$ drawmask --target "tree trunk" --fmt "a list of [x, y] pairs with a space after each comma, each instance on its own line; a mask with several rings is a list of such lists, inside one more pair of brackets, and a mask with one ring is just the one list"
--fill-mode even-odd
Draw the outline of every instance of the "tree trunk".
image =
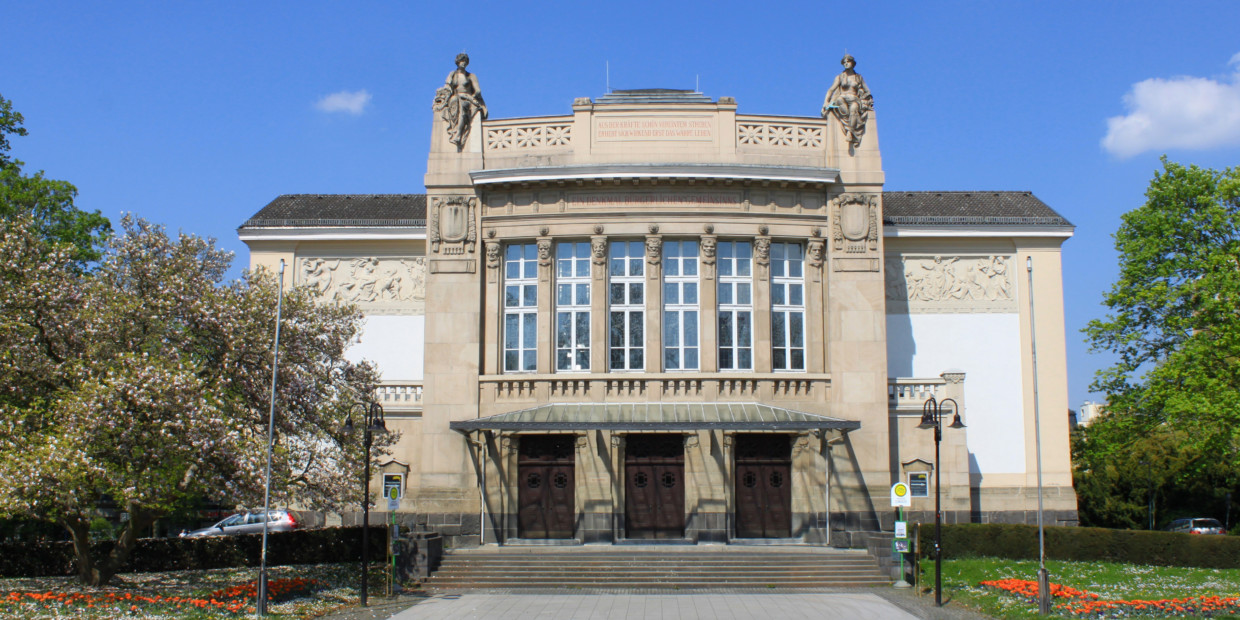
[[129, 516], [126, 526], [119, 535], [111, 551], [97, 562], [91, 552], [90, 530], [88, 521], [80, 516], [66, 520], [65, 524], [73, 538], [79, 578], [82, 583], [94, 587], [105, 586], [126, 562], [135, 547], [140, 534], [155, 521], [157, 515], [134, 504], [130, 504], [128, 512]]
[[64, 524], [72, 536], [79, 579], [83, 584], [94, 585], [97, 573], [94, 567], [93, 558], [91, 554], [91, 545], [88, 522], [82, 517], [66, 517]]

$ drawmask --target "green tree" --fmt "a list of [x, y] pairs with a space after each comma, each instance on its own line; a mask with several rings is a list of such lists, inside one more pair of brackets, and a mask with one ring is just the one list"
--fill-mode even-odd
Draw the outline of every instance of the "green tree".
[[1219, 483], [1235, 489], [1235, 472], [1240, 471], [1240, 173], [1240, 169], [1210, 170], [1164, 160], [1146, 192], [1145, 204], [1124, 215], [1114, 238], [1120, 258], [1118, 279], [1103, 299], [1111, 312], [1106, 318], [1091, 321], [1085, 330], [1092, 349], [1114, 352], [1118, 362], [1098, 373], [1091, 388], [1107, 394], [1108, 412], [1098, 430], [1088, 429], [1082, 449], [1108, 455], [1135, 449], [1140, 440], [1154, 434], [1171, 433], [1177, 453], [1196, 456], [1183, 462], [1188, 474], [1199, 478], [1217, 474], [1220, 465], [1231, 475]]
[[0, 95], [0, 218], [6, 219], [25, 214], [32, 219], [38, 234], [46, 238], [70, 244], [76, 248], [74, 259], [81, 264], [99, 259], [101, 245], [111, 231], [110, 222], [98, 211], [88, 212], [76, 208], [73, 202], [77, 195], [77, 188], [68, 182], [45, 178], [42, 171], [27, 176], [22, 169], [24, 162], [12, 158], [9, 154], [11, 147], [9, 135], [26, 136], [28, 131], [23, 127], [24, 117], [14, 110], [10, 101]]
[[[111, 239], [98, 268], [88, 273], [75, 268], [75, 248], [44, 239], [28, 217], [0, 223], [0, 383], [5, 391], [0, 399], [0, 515], [48, 520], [64, 524], [74, 540], [80, 578], [90, 585], [104, 585], [124, 564], [140, 533], [189, 497], [229, 497], [249, 506], [262, 505], [272, 352], [278, 288], [273, 274], [261, 271], [236, 282], [223, 281], [232, 257], [206, 240], [184, 234], [171, 239], [162, 228], [126, 216], [121, 235]], [[361, 451], [338, 436], [348, 406], [373, 392], [376, 376], [370, 365], [350, 363], [343, 354], [358, 333], [362, 316], [353, 307], [319, 304], [307, 290], [291, 289], [284, 298], [276, 404], [276, 438], [272, 476], [273, 504], [328, 509], [361, 499], [353, 477], [340, 472], [361, 470]], [[130, 516], [109, 556], [93, 557], [90, 547], [91, 520], [105, 498], [121, 506]], [[395, 437], [381, 439], [379, 454]]]

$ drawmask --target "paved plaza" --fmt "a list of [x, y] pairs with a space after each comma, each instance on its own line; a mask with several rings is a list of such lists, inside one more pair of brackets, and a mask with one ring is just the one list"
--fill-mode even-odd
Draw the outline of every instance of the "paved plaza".
[[919, 618], [876, 594], [866, 593], [699, 593], [667, 593], [537, 594], [477, 593], [435, 595], [392, 617], [397, 620], [452, 619], [519, 619], [702, 620], [758, 619], [777, 620], [839, 618], [853, 620], [912, 620]]

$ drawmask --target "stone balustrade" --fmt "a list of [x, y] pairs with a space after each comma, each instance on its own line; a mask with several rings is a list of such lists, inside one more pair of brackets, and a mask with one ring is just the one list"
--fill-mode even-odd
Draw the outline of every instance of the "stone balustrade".
[[[814, 118], [736, 115], [733, 132], [736, 148], [743, 150], [785, 149], [805, 152], [826, 151], [827, 120]], [[575, 144], [575, 133], [583, 131], [572, 116], [488, 120], [483, 123], [483, 145], [486, 152], [540, 151], [550, 149], [571, 150]]]
[[888, 378], [888, 402], [890, 410], [921, 410], [924, 403], [932, 396], [940, 400], [947, 397], [946, 380], [942, 378]]
[[506, 151], [556, 149], [571, 148], [573, 144], [573, 117], [549, 117], [537, 119], [528, 118], [488, 121], [484, 123], [484, 147], [487, 152]]
[[831, 381], [828, 374], [754, 373], [672, 373], [626, 374], [567, 375], [512, 374], [483, 376], [478, 379], [483, 403], [492, 403], [599, 402], [663, 402], [715, 400], [742, 402], [762, 401], [776, 403], [780, 401], [815, 402], [826, 403]]
[[423, 382], [401, 382], [381, 383], [376, 390], [376, 400], [384, 409], [385, 413], [404, 413], [421, 412], [423, 408]]
[[736, 142], [738, 149], [757, 148], [774, 148], [825, 151], [825, 139], [828, 121], [824, 120], [737, 115], [736, 120]]

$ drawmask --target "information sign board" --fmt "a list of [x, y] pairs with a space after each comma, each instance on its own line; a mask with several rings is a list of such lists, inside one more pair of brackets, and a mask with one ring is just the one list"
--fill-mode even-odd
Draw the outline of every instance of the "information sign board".
[[908, 474], [910, 491], [912, 497], [929, 497], [929, 472], [911, 472]]

